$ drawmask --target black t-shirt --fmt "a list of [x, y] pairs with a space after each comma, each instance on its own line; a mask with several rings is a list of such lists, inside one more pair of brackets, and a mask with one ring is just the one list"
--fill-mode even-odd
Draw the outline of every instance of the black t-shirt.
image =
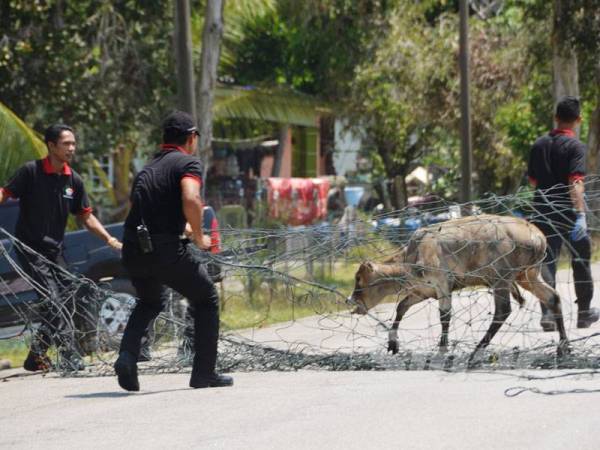
[[534, 202], [545, 215], [550, 211], [556, 211], [558, 216], [567, 212], [570, 216], [573, 206], [570, 198], [568, 185], [573, 178], [585, 176], [585, 168], [586, 146], [576, 138], [559, 132], [554, 131], [541, 137], [534, 144], [531, 151], [528, 167], [528, 175], [536, 184], [536, 193], [534, 197]]
[[81, 177], [66, 164], [60, 173], [54, 172], [48, 158], [43, 160], [31, 161], [23, 165], [8, 182], [4, 189], [9, 196], [19, 199], [19, 213], [15, 231], [16, 237], [40, 253], [47, 255], [55, 255], [62, 246], [67, 220], [69, 213], [76, 215], [85, 215], [91, 212], [86, 192]]
[[142, 218], [150, 233], [155, 234], [182, 235], [186, 221], [182, 207], [181, 179], [185, 177], [191, 177], [201, 182], [202, 178], [202, 164], [198, 158], [176, 149], [167, 149], [156, 153], [153, 158], [137, 175], [134, 180], [130, 197], [132, 205], [130, 212], [125, 222], [125, 229], [135, 231], [138, 225], [142, 224]]

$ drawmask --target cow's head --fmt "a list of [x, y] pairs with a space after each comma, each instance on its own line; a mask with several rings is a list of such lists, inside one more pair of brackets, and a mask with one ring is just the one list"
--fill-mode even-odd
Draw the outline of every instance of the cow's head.
[[397, 272], [399, 266], [384, 265], [374, 264], [368, 261], [362, 263], [355, 274], [355, 287], [347, 302], [355, 306], [352, 314], [364, 314], [379, 303], [388, 295], [398, 293], [399, 289], [399, 284], [402, 278], [391, 274], [391, 272]]

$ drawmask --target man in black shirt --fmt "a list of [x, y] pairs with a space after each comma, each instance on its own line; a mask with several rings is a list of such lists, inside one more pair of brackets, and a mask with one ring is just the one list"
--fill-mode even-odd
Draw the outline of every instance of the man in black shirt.
[[[557, 105], [555, 119], [558, 127], [547, 135], [540, 137], [533, 145], [529, 160], [528, 172], [530, 183], [535, 187], [534, 206], [537, 214], [532, 221], [542, 230], [548, 240], [548, 247], [543, 274], [544, 278], [551, 286], [555, 287], [556, 265], [564, 241], [570, 252], [578, 307], [577, 328], [588, 328], [600, 318], [600, 310], [589, 307], [593, 296], [593, 282], [590, 269], [591, 241], [587, 231], [584, 194], [585, 158], [586, 146], [576, 138], [574, 129], [581, 123], [579, 99], [572, 97], [565, 97]], [[542, 304], [542, 313], [541, 326], [546, 331], [555, 331], [556, 325], [552, 313]]]
[[[76, 149], [76, 140], [72, 127], [56, 124], [49, 127], [44, 134], [49, 155], [43, 160], [31, 161], [22, 166], [0, 191], [0, 204], [10, 197], [19, 198], [19, 214], [15, 230], [16, 237], [35, 252], [28, 251], [24, 248], [18, 248], [17, 256], [26, 273], [46, 292], [51, 302], [42, 303], [41, 314], [41, 324], [32, 341], [31, 349], [24, 363], [24, 368], [29, 371], [48, 370], [51, 365], [45, 353], [53, 342], [61, 353], [61, 361], [64, 369], [82, 369], [82, 362], [74, 351], [73, 330], [66, 319], [71, 315], [75, 305], [67, 305], [60, 295], [69, 282], [63, 271], [66, 265], [62, 255], [64, 234], [69, 213], [76, 215], [84, 226], [116, 250], [121, 249], [121, 243], [107, 232], [92, 212], [81, 177], [69, 166]], [[69, 310], [65, 315], [65, 307]]]
[[140, 344], [149, 324], [160, 312], [168, 299], [165, 286], [169, 286], [187, 298], [190, 303], [194, 321], [194, 344], [195, 352], [190, 387], [197, 388], [228, 386], [233, 385], [233, 378], [215, 373], [219, 328], [218, 294], [203, 264], [190, 247], [191, 242], [180, 239], [188, 222], [190, 230], [189, 237], [199, 248], [208, 249], [211, 244], [210, 237], [203, 234], [202, 223], [203, 205], [200, 197], [203, 169], [201, 162], [193, 154], [196, 148], [198, 133], [192, 117], [187, 113], [176, 111], [166, 117], [163, 123], [163, 143], [161, 149], [136, 177], [133, 183], [131, 194], [132, 207], [125, 223], [123, 255], [123, 263], [140, 298], [130, 317], [122, 338], [119, 356], [114, 366], [120, 387], [129, 391], [138, 391], [137, 362], [140, 351]]

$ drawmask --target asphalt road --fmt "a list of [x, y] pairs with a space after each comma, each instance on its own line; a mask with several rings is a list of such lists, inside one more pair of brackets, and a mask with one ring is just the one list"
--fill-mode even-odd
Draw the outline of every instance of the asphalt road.
[[[598, 449], [600, 444], [596, 433], [600, 408], [600, 388], [600, 379], [589, 375], [545, 380], [527, 381], [510, 374], [420, 372], [335, 372], [301, 371], [299, 372], [235, 373], [235, 387], [195, 390], [187, 388], [188, 374], [149, 375], [141, 377], [142, 391], [130, 394], [120, 390], [114, 378], [65, 378], [37, 375], [0, 382], [0, 448], [185, 448], [238, 449], [480, 449], [561, 449], [565, 448]], [[546, 391], [587, 390], [587, 392], [544, 395], [527, 391], [512, 398], [505, 395], [505, 389], [520, 386]], [[535, 372], [546, 377], [560, 372]]]

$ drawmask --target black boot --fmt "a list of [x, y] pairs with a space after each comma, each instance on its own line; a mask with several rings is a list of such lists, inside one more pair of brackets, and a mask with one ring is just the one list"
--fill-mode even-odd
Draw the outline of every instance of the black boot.
[[196, 352], [193, 361], [193, 366], [189, 386], [193, 388], [225, 387], [233, 385], [233, 377], [217, 374], [215, 370], [216, 354], [208, 353], [209, 354], [204, 353], [204, 354]]
[[600, 309], [593, 307], [578, 311], [577, 328], [589, 328], [593, 323], [597, 322], [600, 318]]
[[32, 372], [39, 371], [47, 372], [53, 369], [52, 363], [46, 354], [40, 354], [30, 350], [27, 357], [22, 367], [26, 370]]
[[229, 376], [217, 374], [215, 373], [211, 375], [207, 376], [202, 376], [192, 373], [190, 381], [189, 386], [193, 388], [227, 387], [233, 385], [233, 378]]
[[137, 373], [137, 368], [136, 357], [127, 351], [121, 351], [117, 360], [113, 366], [118, 377], [118, 384], [124, 389], [128, 391], [139, 391], [140, 388]]

